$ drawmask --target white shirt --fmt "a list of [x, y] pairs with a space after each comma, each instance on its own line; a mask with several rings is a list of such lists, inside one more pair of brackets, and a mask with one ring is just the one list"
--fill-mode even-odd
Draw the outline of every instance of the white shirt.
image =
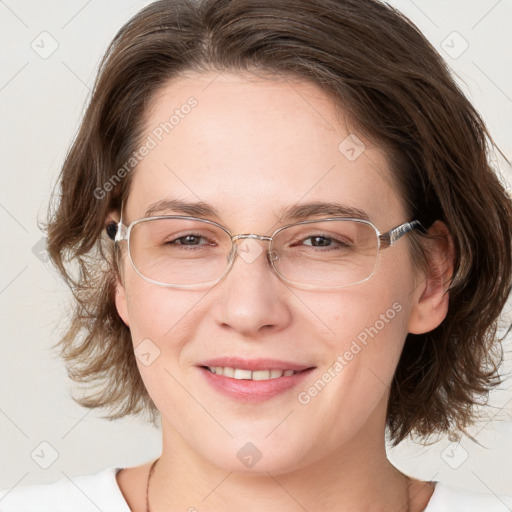
[[[64, 478], [54, 483], [28, 486], [20, 486], [13, 489], [0, 491], [0, 512], [131, 512], [116, 481], [116, 473], [120, 469], [108, 468], [96, 474], [76, 477], [72, 479]], [[512, 497], [489, 494], [481, 494], [467, 491], [435, 481], [435, 490], [424, 512], [512, 512]]]

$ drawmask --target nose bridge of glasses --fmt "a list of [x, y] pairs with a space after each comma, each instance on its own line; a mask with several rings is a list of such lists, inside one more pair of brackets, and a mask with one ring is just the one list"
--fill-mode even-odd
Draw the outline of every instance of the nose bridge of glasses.
[[[239, 252], [235, 248], [239, 243], [245, 240], [253, 240], [263, 242], [267, 242], [271, 243], [273, 239], [272, 237], [260, 235], [252, 234], [239, 234], [237, 235], [233, 235], [231, 238], [233, 246], [232, 257], [233, 257], [235, 252]], [[269, 251], [267, 248], [267, 253], [270, 263], [278, 257], [276, 251]], [[251, 252], [250, 248], [246, 248], [245, 252]], [[260, 253], [256, 250], [256, 254]], [[248, 259], [247, 257], [243, 259]]]
[[252, 239], [264, 241], [269, 241], [269, 243], [272, 239], [272, 237], [265, 236], [253, 234], [239, 234], [237, 235], [233, 235], [232, 238], [233, 243], [234, 243], [239, 240], [248, 239]]

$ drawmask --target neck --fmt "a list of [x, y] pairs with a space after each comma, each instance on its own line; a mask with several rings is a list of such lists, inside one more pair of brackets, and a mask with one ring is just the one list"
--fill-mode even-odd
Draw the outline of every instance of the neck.
[[409, 480], [389, 462], [386, 456], [384, 437], [380, 440], [354, 440], [338, 453], [286, 473], [267, 471], [243, 473], [221, 469], [193, 452], [175, 433], [167, 431], [164, 437], [164, 449], [151, 477], [149, 492], [150, 510], [213, 510], [232, 512], [240, 510], [279, 510], [285, 512], [326, 512], [330, 511], [343, 512], [357, 510], [362, 511], [399, 510], [407, 512], [410, 504]]

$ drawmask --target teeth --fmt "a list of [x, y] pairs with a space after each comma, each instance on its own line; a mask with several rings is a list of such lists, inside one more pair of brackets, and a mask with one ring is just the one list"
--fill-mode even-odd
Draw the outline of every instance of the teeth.
[[234, 371], [234, 378], [239, 380], [246, 379], [251, 379], [252, 377], [252, 373], [250, 370], [236, 369]]
[[257, 371], [253, 371], [252, 374], [252, 380], [266, 380], [270, 379], [270, 371], [266, 370], [261, 370]]
[[219, 372], [215, 372], [228, 377], [234, 378], [235, 376], [235, 369], [227, 367], [218, 367]]
[[292, 370], [262, 370], [252, 371], [244, 369], [225, 367], [207, 367], [211, 372], [215, 374], [233, 378], [240, 380], [255, 380], [255, 381], [279, 378], [283, 376], [289, 376], [300, 372]]

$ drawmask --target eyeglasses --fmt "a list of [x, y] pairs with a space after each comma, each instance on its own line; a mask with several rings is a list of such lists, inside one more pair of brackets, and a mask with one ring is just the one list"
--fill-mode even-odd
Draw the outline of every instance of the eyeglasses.
[[[159, 286], [187, 289], [197, 289], [211, 287], [226, 276], [238, 255], [249, 264], [264, 252], [259, 241], [270, 242], [266, 256], [271, 267], [282, 280], [301, 289], [337, 289], [367, 281], [374, 273], [378, 259], [379, 251], [393, 245], [405, 234], [421, 226], [419, 221], [406, 222], [382, 234], [370, 221], [353, 218], [331, 218], [305, 221], [280, 227], [270, 236], [247, 234], [234, 235], [225, 227], [213, 221], [187, 216], [170, 215], [142, 218], [134, 221], [127, 226], [121, 222], [107, 226], [108, 235], [118, 244], [127, 240], [129, 258], [137, 274], [147, 281]], [[241, 249], [238, 244], [245, 240]]]

